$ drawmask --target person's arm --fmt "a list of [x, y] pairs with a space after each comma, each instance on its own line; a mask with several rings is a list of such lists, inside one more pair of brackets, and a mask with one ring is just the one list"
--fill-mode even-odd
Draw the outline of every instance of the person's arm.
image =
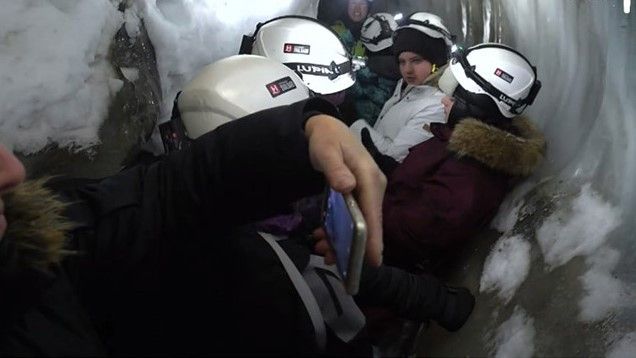
[[391, 139], [374, 130], [370, 130], [371, 137], [377, 148], [382, 154], [389, 155], [397, 161], [402, 162], [408, 153], [410, 148], [432, 137], [431, 133], [423, 129], [424, 125], [434, 122], [444, 122], [444, 116], [443, 107], [440, 103], [427, 106], [415, 114], [399, 131], [395, 138]]
[[[353, 136], [342, 122], [319, 116], [311, 118], [307, 123], [305, 130], [310, 142], [310, 154], [312, 163], [317, 170], [323, 172], [330, 186], [337, 191], [344, 193], [353, 192], [367, 224], [367, 236], [366, 259], [371, 265], [378, 266], [382, 261], [382, 253], [383, 249], [381, 208], [386, 184], [386, 179], [370, 155], [357, 139]], [[322, 254], [333, 253], [323, 246]]]
[[[434, 174], [428, 174], [417, 182], [404, 186], [392, 184], [383, 213], [383, 221], [386, 238], [392, 245], [389, 255], [394, 256], [428, 254], [427, 251], [436, 252], [440, 250], [445, 250], [454, 245], [456, 238], [465, 236], [466, 228], [474, 226], [474, 222], [484, 208], [479, 206], [482, 199], [479, 194], [479, 185], [472, 181], [473, 175], [471, 167], [458, 167], [451, 163], [443, 163]], [[415, 172], [409, 172], [410, 163], [406, 161], [397, 168], [392, 178], [408, 177], [419, 178], [419, 174]]]
[[316, 99], [259, 112], [231, 122], [197, 139], [188, 150], [176, 153], [157, 165], [148, 169], [147, 178], [162, 181], [146, 195], [150, 197], [159, 191], [160, 205], [165, 206], [166, 213], [177, 216], [194, 214], [206, 222], [214, 222], [221, 226], [230, 226], [249, 222], [280, 211], [295, 199], [320, 192], [324, 184], [323, 177], [311, 166], [308, 143], [305, 134], [305, 124], [311, 115], [323, 113], [334, 115], [336, 109], [321, 100]]
[[215, 234], [233, 226], [253, 221], [279, 211], [298, 198], [320, 192], [324, 187], [324, 176], [334, 189], [345, 192], [353, 190], [370, 225], [369, 252], [371, 262], [379, 263], [381, 259], [382, 236], [381, 221], [381, 204], [386, 180], [366, 151], [350, 133], [344, 124], [328, 114], [336, 114], [334, 107], [321, 99], [313, 99], [263, 111], [229, 123], [197, 139], [189, 149], [175, 153], [164, 160], [147, 166], [136, 167], [104, 180], [86, 189], [84, 197], [88, 199], [100, 218], [95, 231], [101, 237], [89, 245], [100, 245], [88, 250], [106, 258], [116, 255], [125, 262], [137, 261], [127, 255], [143, 258], [152, 250], [171, 252], [170, 248], [204, 236], [212, 240], [216, 239]]

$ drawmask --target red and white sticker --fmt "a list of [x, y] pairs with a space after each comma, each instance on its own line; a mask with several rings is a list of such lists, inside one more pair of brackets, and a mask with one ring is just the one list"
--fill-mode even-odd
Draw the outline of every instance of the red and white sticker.
[[266, 85], [266, 87], [271, 96], [275, 98], [280, 95], [295, 89], [297, 88], [295, 84], [291, 78], [288, 76], [273, 82]]
[[283, 52], [286, 53], [309, 55], [310, 53], [310, 46], [301, 44], [285, 43], [283, 47]]
[[494, 74], [498, 77], [509, 83], [513, 83], [512, 82], [514, 79], [515, 78], [506, 72], [498, 68], [497, 67]]

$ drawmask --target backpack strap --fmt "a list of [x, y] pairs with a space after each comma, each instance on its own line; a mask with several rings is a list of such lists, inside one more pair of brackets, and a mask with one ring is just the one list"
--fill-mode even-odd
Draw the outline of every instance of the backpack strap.
[[339, 339], [346, 343], [350, 342], [362, 329], [366, 325], [366, 320], [364, 315], [355, 302], [352, 296], [347, 294], [344, 286], [334, 265], [325, 266], [323, 257], [311, 254], [309, 263], [303, 274], [305, 280], [311, 289], [319, 305], [326, 323]]
[[316, 343], [319, 349], [324, 350], [326, 347], [326, 331], [325, 322], [320, 308], [312, 291], [298, 269], [288, 256], [276, 241], [276, 237], [268, 233], [258, 232], [272, 248], [280, 260], [283, 266], [297, 291], [309, 315], [314, 328], [316, 339]]

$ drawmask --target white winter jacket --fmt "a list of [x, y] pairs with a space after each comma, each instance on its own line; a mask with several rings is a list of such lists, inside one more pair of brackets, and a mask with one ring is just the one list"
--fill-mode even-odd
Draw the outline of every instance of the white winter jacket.
[[399, 162], [403, 161], [411, 147], [432, 137], [431, 133], [424, 129], [423, 126], [432, 122], [445, 122], [445, 117], [441, 99], [445, 96], [438, 88], [427, 85], [407, 86], [401, 91], [403, 79], [400, 79], [397, 84], [393, 96], [387, 100], [373, 128], [363, 119], [359, 119], [351, 125], [351, 129], [360, 139], [362, 128], [368, 128], [374, 144], [381, 153], [392, 157]]

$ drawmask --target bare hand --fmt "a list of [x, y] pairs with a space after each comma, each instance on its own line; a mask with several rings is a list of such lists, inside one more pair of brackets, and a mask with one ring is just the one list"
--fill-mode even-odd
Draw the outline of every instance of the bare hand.
[[305, 133], [309, 141], [309, 153], [313, 167], [324, 174], [329, 185], [335, 190], [342, 193], [353, 192], [365, 218], [368, 231], [366, 254], [367, 261], [371, 264], [377, 266], [381, 265], [383, 248], [382, 233], [382, 202], [387, 179], [382, 173], [373, 159], [357, 138], [353, 135], [345, 124], [333, 117], [326, 115], [317, 115], [312, 117], [306, 122]]

